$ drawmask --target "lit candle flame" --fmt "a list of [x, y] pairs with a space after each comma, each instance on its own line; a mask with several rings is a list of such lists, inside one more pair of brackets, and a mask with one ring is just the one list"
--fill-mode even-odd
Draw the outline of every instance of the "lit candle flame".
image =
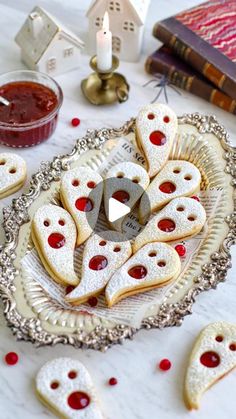
[[109, 31], [109, 16], [107, 10], [104, 15], [103, 22], [103, 27], [104, 31]]

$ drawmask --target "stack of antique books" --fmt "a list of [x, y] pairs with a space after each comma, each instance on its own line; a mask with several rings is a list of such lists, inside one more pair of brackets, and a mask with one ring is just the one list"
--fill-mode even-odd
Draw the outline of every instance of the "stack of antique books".
[[153, 35], [162, 42], [164, 45], [147, 58], [146, 64], [146, 68], [149, 73], [154, 74], [160, 73], [165, 75], [170, 81], [173, 84], [207, 100], [223, 109], [236, 115], [236, 0], [211, 0], [191, 9], [157, 23], [154, 27], [153, 31]]

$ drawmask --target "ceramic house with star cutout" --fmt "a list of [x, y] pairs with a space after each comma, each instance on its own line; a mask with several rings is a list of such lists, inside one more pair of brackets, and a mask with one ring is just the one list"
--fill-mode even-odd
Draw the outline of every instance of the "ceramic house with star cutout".
[[96, 50], [96, 32], [101, 29], [105, 12], [108, 11], [110, 24], [110, 29], [112, 33], [112, 44], [113, 54], [118, 55], [121, 60], [133, 62], [138, 60], [141, 52], [142, 42], [145, 22], [150, 2], [150, 0], [93, 0], [87, 12], [87, 16], [89, 20], [89, 37], [88, 44], [90, 54], [95, 54]]
[[21, 55], [22, 61], [26, 64], [29, 69], [46, 73], [53, 76], [62, 73], [72, 70], [79, 66], [80, 62], [80, 56], [81, 50], [84, 46], [84, 42], [43, 9], [36, 6], [28, 16], [22, 27], [16, 36], [15, 40], [21, 49]]

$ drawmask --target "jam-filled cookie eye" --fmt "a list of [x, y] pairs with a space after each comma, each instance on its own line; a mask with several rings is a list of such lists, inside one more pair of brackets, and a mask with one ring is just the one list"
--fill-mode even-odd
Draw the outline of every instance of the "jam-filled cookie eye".
[[151, 257], [155, 257], [157, 254], [157, 252], [153, 251], [149, 253], [148, 256]]
[[59, 225], [64, 226], [65, 225], [65, 221], [62, 219], [61, 218], [58, 222]]
[[164, 116], [163, 120], [165, 123], [169, 123], [170, 121], [170, 120], [169, 116], [165, 115], [167, 116]]
[[229, 349], [232, 351], [236, 351], [236, 344], [235, 343], [232, 343], [229, 345]]
[[192, 222], [196, 220], [196, 216], [190, 216], [189, 215], [188, 220]]
[[190, 175], [186, 175], [184, 178], [185, 180], [190, 181], [192, 178], [192, 176]]
[[216, 341], [218, 342], [222, 342], [224, 339], [222, 335], [217, 335], [215, 338]]
[[77, 376], [77, 372], [73, 370], [71, 370], [68, 374], [68, 378], [73, 379], [75, 379]]
[[120, 246], [115, 246], [117, 247], [114, 247], [113, 251], [117, 253], [118, 252], [120, 252], [121, 248]]
[[156, 116], [152, 113], [149, 113], [147, 116], [147, 117], [149, 120], [153, 120], [155, 117]]
[[99, 245], [102, 246], [106, 246], [107, 242], [104, 240], [103, 240], [99, 242]]
[[50, 388], [54, 390], [56, 390], [59, 386], [59, 382], [58, 381], [54, 381], [50, 384]]
[[175, 168], [173, 171], [173, 173], [178, 174], [181, 172], [181, 168]]
[[140, 179], [136, 177], [137, 178], [133, 178], [132, 181], [134, 183], [138, 184], [140, 181]]
[[177, 209], [177, 211], [182, 212], [186, 209], [182, 206], [179, 206], [175, 209]]
[[2, 166], [6, 164], [6, 160], [0, 160], [0, 166]]
[[89, 181], [87, 184], [88, 188], [93, 189], [96, 187], [96, 183], [92, 181]]
[[161, 260], [157, 262], [157, 265], [160, 267], [165, 267], [166, 266], [166, 262], [163, 260]]
[[15, 174], [17, 170], [15, 169], [17, 168], [11, 168], [9, 171], [10, 174]]
[[44, 224], [45, 227], [48, 227], [50, 225], [50, 221], [49, 220], [45, 220], [43, 224]]
[[120, 179], [123, 178], [124, 178], [124, 173], [121, 172], [117, 174], [116, 177]]
[[78, 179], [74, 179], [72, 182], [72, 186], [77, 187], [78, 187], [80, 183]]

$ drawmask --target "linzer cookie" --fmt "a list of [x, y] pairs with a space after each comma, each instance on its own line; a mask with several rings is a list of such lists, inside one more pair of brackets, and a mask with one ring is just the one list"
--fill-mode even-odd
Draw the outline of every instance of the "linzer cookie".
[[106, 300], [109, 307], [111, 307], [122, 299], [135, 294], [151, 290], [158, 287], [161, 287], [176, 279], [180, 272], [180, 260], [176, 251], [170, 246], [164, 243], [155, 242], [148, 244], [141, 249], [126, 262], [121, 268], [117, 270], [111, 278], [106, 288]]
[[102, 238], [96, 234], [89, 238], [85, 246], [83, 257], [81, 280], [79, 284], [71, 293], [66, 295], [66, 300], [74, 305], [78, 305], [88, 300], [90, 296], [98, 295], [104, 288], [114, 272], [122, 266], [130, 256], [132, 252], [130, 242], [125, 239], [123, 234], [113, 231], [106, 231], [102, 233]]
[[153, 179], [146, 192], [141, 199], [139, 210], [139, 216], [141, 224], [145, 224], [150, 214], [156, 211], [165, 205], [174, 198], [182, 196], [190, 196], [200, 189], [201, 175], [197, 167], [189, 162], [181, 160], [173, 160], [167, 162], [165, 166], [157, 176]]
[[166, 105], [160, 104], [154, 104], [152, 105], [148, 105], [141, 109], [136, 120], [136, 125], [137, 141], [138, 145], [143, 152], [146, 158], [148, 167], [148, 173], [150, 177], [154, 176], [160, 171], [167, 161], [177, 132], [178, 124], [177, 117], [173, 110]]
[[233, 369], [236, 367], [236, 325], [224, 322], [217, 322], [207, 326], [200, 334], [197, 339], [191, 353], [186, 373], [184, 387], [184, 397], [186, 404], [189, 409], [198, 409], [200, 404], [200, 400], [204, 392]]
[[194, 199], [186, 197], [174, 198], [166, 207], [165, 207], [154, 216], [153, 217], [142, 231], [135, 239], [133, 246], [133, 251], [135, 252], [147, 243], [158, 241], [167, 242], [184, 239], [190, 237], [199, 233], [204, 225], [206, 220], [206, 215], [205, 210], [201, 204], [201, 203]]
[[[122, 226], [125, 216], [135, 205], [141, 196], [147, 188], [149, 184], [149, 177], [145, 169], [136, 163], [130, 162], [123, 162], [112, 167], [107, 174], [104, 183], [104, 203], [106, 215], [112, 227], [116, 230], [122, 232]], [[122, 206], [120, 211], [121, 215], [119, 218], [116, 213], [114, 222], [110, 212], [111, 204], [111, 200], [115, 200], [126, 206], [128, 210], [124, 216], [122, 216], [123, 211]], [[119, 213], [119, 207], [116, 212]]]
[[72, 419], [103, 419], [104, 417], [101, 411], [93, 383], [89, 373], [83, 364], [79, 361], [68, 358], [58, 358], [46, 363], [39, 371], [36, 377], [36, 391], [40, 400], [50, 408], [53, 412], [55, 414], [61, 418]]
[[85, 167], [78, 167], [66, 173], [63, 177], [61, 182], [60, 193], [61, 200], [64, 207], [72, 216], [76, 224], [78, 232], [77, 241], [77, 246], [83, 243], [92, 233], [97, 221], [103, 193], [103, 179], [97, 172]]
[[69, 284], [74, 286], [78, 284], [78, 278], [74, 270], [74, 250], [76, 242], [76, 227], [72, 218], [68, 212], [62, 208], [55, 205], [48, 204], [41, 207], [37, 210], [33, 218], [31, 234], [34, 245], [46, 270], [53, 279], [60, 284], [65, 285]]
[[23, 185], [25, 181], [27, 172], [26, 171], [26, 164], [24, 160], [19, 156], [15, 154], [7, 153], [0, 153], [0, 199], [4, 198], [14, 193], [20, 189]]

